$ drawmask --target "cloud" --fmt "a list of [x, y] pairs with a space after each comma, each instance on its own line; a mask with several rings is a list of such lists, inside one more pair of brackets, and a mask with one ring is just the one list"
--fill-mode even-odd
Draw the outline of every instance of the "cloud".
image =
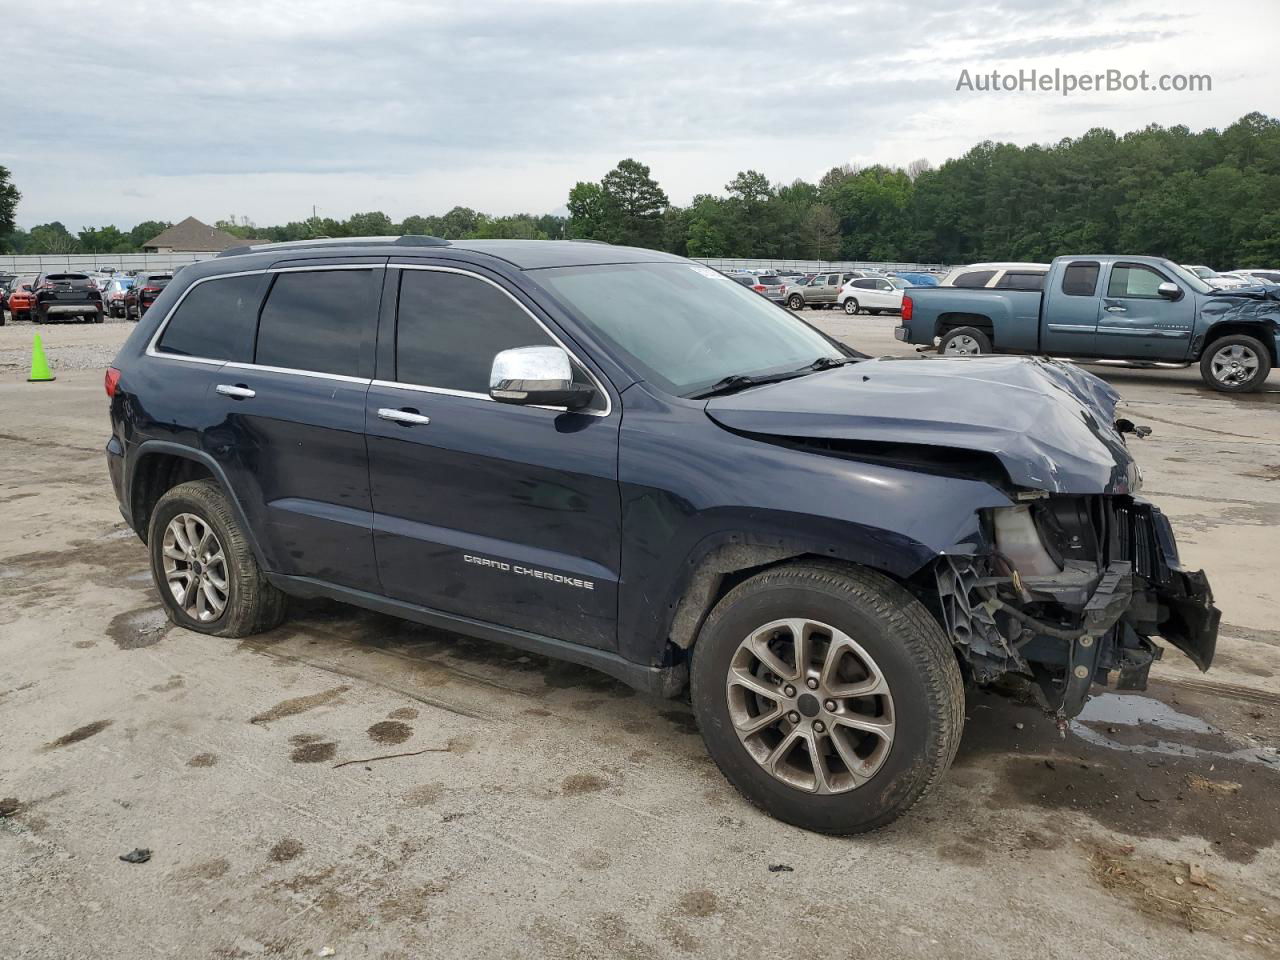
[[[992, 0], [978, 6], [948, 0], [829, 2], [818, 0], [541, 0], [458, 3], [372, 0], [357, 7], [331, 0], [226, 1], [173, 5], [136, 1], [45, 0], [33, 14], [5, 21], [9, 49], [40, 49], [45, 67], [36, 81], [0, 89], [5, 115], [23, 119], [7, 127], [0, 156], [25, 194], [19, 221], [179, 218], [192, 211], [209, 218], [234, 210], [263, 222], [303, 217], [318, 186], [337, 214], [380, 204], [395, 217], [463, 204], [497, 212], [558, 207], [575, 179], [597, 178], [624, 155], [649, 161], [675, 200], [721, 186], [739, 169], [755, 166], [777, 180], [812, 175], [852, 157], [903, 163], [923, 154], [938, 162], [991, 135], [1048, 141], [1080, 133], [1080, 103], [1041, 97], [992, 104], [954, 95], [958, 71], [1054, 62], [1068, 69], [1199, 58], [1209, 68], [1240, 73], [1237, 90], [1267, 82], [1240, 69], [1255, 41], [1230, 29], [1232, 7], [1262, 10], [1266, 0], [1222, 0], [1210, 21], [1191, 0], [1118, 10], [1082, 0]], [[1177, 118], [1166, 109], [1176, 98], [1140, 105], [1094, 100], [1093, 113], [1150, 122], [1226, 123], [1253, 107], [1228, 89]], [[1231, 44], [1206, 42], [1205, 24], [1216, 21]]]

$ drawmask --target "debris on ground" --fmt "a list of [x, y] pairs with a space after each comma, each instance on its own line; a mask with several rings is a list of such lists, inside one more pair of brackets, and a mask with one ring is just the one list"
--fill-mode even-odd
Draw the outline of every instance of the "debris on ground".
[[136, 848], [126, 854], [120, 856], [119, 859], [125, 862], [138, 864], [148, 862], [151, 857], [151, 850], [147, 848]]
[[323, 957], [332, 957], [336, 955], [336, 950], [330, 946], [326, 946], [320, 949], [318, 956]]
[[768, 870], [773, 873], [786, 872], [794, 872], [794, 867], [784, 864], [774, 864], [768, 866]]
[[1228, 795], [1238, 793], [1242, 786], [1239, 782], [1211, 779], [1192, 773], [1187, 776], [1187, 782], [1192, 788], [1208, 792], [1215, 792]]
[[0, 798], [0, 818], [10, 817], [21, 810], [21, 802], [15, 797]]

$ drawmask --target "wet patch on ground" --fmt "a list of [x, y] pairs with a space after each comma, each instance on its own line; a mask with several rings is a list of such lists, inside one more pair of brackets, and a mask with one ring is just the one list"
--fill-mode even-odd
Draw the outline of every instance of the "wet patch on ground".
[[292, 838], [284, 838], [272, 846], [267, 856], [272, 862], [281, 863], [293, 860], [303, 852], [304, 846], [299, 840]]
[[196, 863], [177, 871], [173, 876], [178, 880], [215, 880], [226, 874], [230, 868], [229, 860], [220, 857]]
[[190, 767], [201, 768], [207, 768], [216, 765], [217, 761], [217, 756], [212, 753], [200, 753], [193, 756], [186, 761], [186, 765]]
[[413, 720], [418, 718], [420, 712], [416, 709], [411, 707], [402, 707], [391, 711], [388, 715], [388, 719], [397, 720]]
[[716, 894], [709, 890], [700, 889], [685, 893], [680, 899], [677, 905], [678, 912], [687, 917], [699, 918], [710, 917], [720, 911], [720, 905]]
[[567, 777], [562, 781], [561, 788], [562, 793], [569, 796], [578, 795], [602, 791], [609, 786], [608, 782], [599, 776], [592, 774], [574, 774]]
[[75, 729], [61, 736], [47, 744], [45, 749], [55, 749], [81, 742], [94, 736], [101, 732], [111, 725], [112, 720], [105, 719], [89, 723]]
[[[1050, 719], [1011, 700], [980, 691], [970, 696], [966, 731], [955, 766], [960, 783], [969, 767], [994, 767], [999, 776], [998, 786], [986, 801], [1005, 808], [1033, 807], [1081, 814], [1126, 836], [1174, 839], [1192, 835], [1206, 840], [1217, 854], [1245, 863], [1280, 839], [1280, 820], [1274, 815], [1276, 794], [1280, 789], [1280, 758], [1273, 749], [1227, 734], [1202, 719], [1147, 695], [1104, 693], [1094, 697], [1062, 737]], [[1228, 791], [1205, 789], [1206, 780], [1240, 785]]]
[[696, 736], [700, 734], [693, 712], [688, 711], [672, 710], [659, 711], [659, 716], [671, 723], [680, 734]]
[[289, 758], [295, 763], [314, 763], [323, 762], [333, 759], [336, 753], [337, 742], [325, 741], [321, 735], [304, 733], [290, 737], [289, 742], [294, 748]]
[[394, 745], [403, 743], [412, 737], [413, 729], [406, 723], [394, 720], [387, 720], [373, 724], [368, 728], [367, 733], [371, 740], [379, 744]]
[[169, 619], [164, 608], [160, 606], [148, 606], [124, 612], [113, 617], [106, 631], [117, 647], [123, 650], [132, 650], [152, 646], [160, 642], [173, 625]]
[[351, 689], [349, 685], [342, 685], [317, 693], [283, 700], [271, 708], [252, 717], [249, 722], [256, 724], [266, 724], [282, 718], [297, 715], [338, 700], [341, 695]]

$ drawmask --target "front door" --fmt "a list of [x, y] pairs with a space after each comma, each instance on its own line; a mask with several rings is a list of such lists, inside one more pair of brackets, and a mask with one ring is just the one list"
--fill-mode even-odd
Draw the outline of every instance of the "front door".
[[1189, 350], [1195, 315], [1194, 299], [1184, 294], [1179, 300], [1171, 300], [1158, 293], [1159, 284], [1177, 282], [1152, 266], [1136, 263], [1115, 262], [1111, 267], [1099, 308], [1097, 332], [1097, 356], [1104, 357], [1174, 361], [1185, 360]]
[[388, 282], [379, 342], [378, 375], [368, 394], [366, 415], [377, 563], [384, 594], [415, 604], [548, 637], [605, 648], [616, 647], [617, 590], [620, 553], [620, 511], [617, 469], [620, 411], [597, 379], [597, 404], [583, 412], [502, 404], [489, 399], [489, 374], [494, 354], [507, 348], [558, 343], [528, 305], [496, 277], [442, 265], [424, 265], [395, 270]]

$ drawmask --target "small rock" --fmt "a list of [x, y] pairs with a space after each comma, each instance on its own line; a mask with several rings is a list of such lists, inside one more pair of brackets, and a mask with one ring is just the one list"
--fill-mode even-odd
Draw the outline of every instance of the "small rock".
[[768, 871], [774, 873], [785, 872], [794, 872], [794, 867], [784, 864], [772, 864], [768, 866]]
[[137, 864], [144, 863], [150, 860], [151, 856], [151, 851], [147, 848], [136, 848], [126, 854], [120, 856], [119, 859], [125, 862]]
[[1024, 729], [1024, 724], [1021, 722], [1014, 723], [1015, 729], [1020, 730]]
[[321, 957], [331, 957], [336, 955], [336, 950], [330, 946], [325, 946], [320, 950], [318, 955]]
[[1184, 885], [1186, 881], [1180, 876], [1176, 876], [1174, 879], [1176, 884], [1180, 886]]

